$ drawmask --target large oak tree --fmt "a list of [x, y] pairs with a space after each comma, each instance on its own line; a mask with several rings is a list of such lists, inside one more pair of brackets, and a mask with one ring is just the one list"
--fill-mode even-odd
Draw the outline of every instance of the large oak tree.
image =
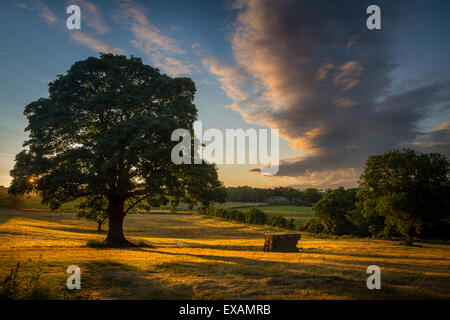
[[104, 197], [107, 202], [107, 213], [109, 221], [109, 228], [105, 246], [124, 246], [129, 245], [123, 234], [123, 219], [130, 210], [142, 203], [158, 205], [173, 201], [200, 202], [207, 205], [210, 201], [220, 201], [224, 199], [225, 193], [217, 175], [215, 166], [207, 163], [175, 165], [171, 160], [171, 151], [176, 142], [171, 141], [171, 134], [177, 127], [191, 130], [197, 117], [197, 110], [193, 102], [196, 87], [190, 78], [172, 78], [143, 63], [140, 58], [101, 54], [99, 58], [92, 57], [75, 63], [68, 71], [49, 84], [49, 97], [40, 99], [27, 105], [24, 112], [29, 123], [26, 129], [29, 133], [29, 139], [24, 144], [25, 149], [16, 156], [15, 168], [10, 172], [13, 179], [9, 192], [15, 194], [38, 192], [42, 197], [42, 202], [56, 209], [63, 203], [81, 198]]

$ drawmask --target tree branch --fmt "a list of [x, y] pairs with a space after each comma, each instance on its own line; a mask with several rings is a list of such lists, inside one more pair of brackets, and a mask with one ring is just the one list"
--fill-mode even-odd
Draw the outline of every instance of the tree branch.
[[125, 210], [124, 214], [126, 214], [133, 208], [142, 201], [151, 196], [151, 194], [148, 194], [144, 196], [137, 200], [133, 203]]

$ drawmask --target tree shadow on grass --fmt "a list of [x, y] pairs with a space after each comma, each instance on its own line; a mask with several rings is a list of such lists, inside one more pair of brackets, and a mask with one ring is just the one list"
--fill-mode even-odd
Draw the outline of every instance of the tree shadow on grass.
[[85, 229], [73, 226], [74, 227], [56, 226], [49, 227], [47, 226], [36, 226], [34, 225], [33, 227], [42, 229], [46, 230], [50, 230], [68, 232], [72, 233], [89, 234], [102, 235], [106, 235], [106, 231], [98, 232], [95, 230], [97, 229]]
[[81, 264], [80, 265], [83, 275], [83, 289], [88, 291], [95, 299], [191, 299], [195, 293], [190, 285], [170, 283], [155, 277], [152, 278], [150, 273], [130, 265], [109, 260], [100, 260]]
[[5, 223], [12, 218], [12, 215], [8, 215], [4, 213], [4, 210], [1, 210], [0, 213], [0, 225]]
[[[366, 286], [366, 280], [368, 276], [365, 271], [364, 265], [359, 268], [343, 268], [337, 264], [320, 264], [300, 262], [296, 263], [271, 260], [261, 260], [236, 257], [196, 254], [181, 254], [210, 261], [212, 262], [179, 262], [171, 264], [160, 265], [159, 268], [171, 270], [178, 273], [195, 274], [205, 277], [226, 278], [231, 278], [235, 280], [230, 286], [238, 285], [240, 281], [253, 281], [266, 288], [276, 286], [276, 290], [261, 291], [255, 290], [252, 296], [238, 295], [232, 298], [249, 298], [258, 299], [265, 295], [288, 295], [297, 292], [320, 292], [326, 296], [344, 296], [351, 299], [430, 299], [438, 297], [446, 290], [436, 290], [436, 286], [447, 277], [434, 275], [412, 274], [391, 271], [387, 281], [383, 282], [383, 290], [368, 290]], [[150, 252], [157, 252], [162, 254], [179, 255], [171, 253], [151, 250]], [[411, 284], [419, 286], [416, 288], [408, 288]], [[295, 299], [303, 299], [296, 295]]]
[[421, 260], [444, 261], [450, 261], [450, 258], [440, 257], [423, 257], [407, 256], [403, 256], [399, 257], [395, 255], [372, 254], [347, 253], [331, 252], [323, 250], [312, 248], [308, 248], [306, 249], [302, 249], [304, 253], [322, 254], [327, 255], [345, 256], [354, 257], [366, 258], [381, 259], [400, 259]]
[[186, 247], [191, 248], [219, 250], [236, 251], [251, 251], [262, 252], [263, 250], [263, 242], [262, 245], [211, 245], [207, 244], [195, 243], [184, 242], [180, 247]]
[[6, 208], [0, 208], [0, 225], [5, 223], [9, 221], [10, 219], [18, 216], [19, 210], [12, 209]]
[[147, 252], [149, 251], [144, 249], [151, 249], [156, 247], [151, 244], [146, 242], [133, 239], [129, 239], [130, 244], [129, 246], [115, 247], [105, 246], [104, 242], [103, 241], [95, 240], [91, 240], [87, 241], [86, 246], [86, 247], [93, 248], [101, 250], [117, 250], [138, 251]]
[[[247, 225], [243, 225], [241, 226], [219, 227], [213, 226], [207, 227], [187, 227], [183, 228], [171, 227], [167, 227], [160, 231], [162, 234], [154, 233], [150, 230], [146, 231], [139, 231], [139, 233], [147, 233], [146, 237], [169, 238], [174, 238], [195, 240], [228, 239], [254, 239], [263, 237], [263, 231], [258, 231], [246, 230]], [[133, 233], [133, 230], [129, 231]]]

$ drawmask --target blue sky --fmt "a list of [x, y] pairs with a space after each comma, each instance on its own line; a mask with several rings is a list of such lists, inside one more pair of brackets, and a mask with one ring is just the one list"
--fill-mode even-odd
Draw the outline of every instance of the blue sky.
[[[399, 8], [379, 0], [382, 11], [382, 30], [376, 35], [365, 29], [365, 8], [369, 2], [359, 1], [343, 1], [344, 12], [328, 1], [282, 1], [277, 5], [273, 2], [259, 1], [81, 1], [5, 0], [0, 3], [0, 113], [0, 185], [9, 185], [9, 172], [26, 136], [23, 109], [30, 102], [47, 95], [47, 83], [66, 71], [74, 62], [98, 54], [99, 50], [142, 57], [145, 62], [172, 76], [190, 76], [199, 88], [195, 101], [205, 128], [282, 128], [280, 157], [282, 161], [280, 176], [268, 178], [249, 171], [254, 165], [219, 165], [220, 178], [229, 186], [249, 184], [259, 186], [292, 185], [302, 187], [350, 186], [354, 184], [366, 158], [371, 153], [382, 152], [391, 147], [416, 146], [425, 150], [448, 152], [448, 141], [435, 141], [435, 136], [445, 140], [450, 115], [445, 90], [450, 72], [450, 3], [446, 1], [399, 2]], [[79, 4], [82, 16], [80, 31], [66, 29], [66, 7], [71, 4]], [[333, 87], [338, 79], [347, 81], [349, 76], [357, 86], [339, 90]], [[428, 85], [433, 92], [425, 101], [410, 100]], [[388, 114], [377, 112], [390, 107], [391, 99], [405, 108]], [[324, 7], [315, 22], [307, 20], [306, 12]], [[319, 80], [311, 75], [325, 65], [329, 77]], [[354, 125], [367, 117], [380, 119], [364, 128]], [[343, 128], [354, 126], [356, 140], [347, 132], [337, 139]], [[354, 34], [355, 44], [336, 45], [334, 39], [347, 42]], [[377, 54], [366, 58], [371, 41]], [[335, 105], [344, 103], [356, 111], [341, 110]], [[365, 90], [375, 93], [369, 102], [362, 95]], [[323, 119], [311, 115], [320, 108], [324, 113]], [[330, 21], [341, 28], [334, 30], [325, 29]], [[383, 130], [387, 135], [378, 137], [369, 131]], [[382, 80], [380, 91], [371, 87]], [[285, 75], [290, 82], [276, 81]], [[309, 26], [319, 30], [307, 34]], [[415, 111], [409, 114], [408, 102]], [[345, 16], [351, 13], [352, 22]], [[332, 111], [336, 117], [327, 117]]]

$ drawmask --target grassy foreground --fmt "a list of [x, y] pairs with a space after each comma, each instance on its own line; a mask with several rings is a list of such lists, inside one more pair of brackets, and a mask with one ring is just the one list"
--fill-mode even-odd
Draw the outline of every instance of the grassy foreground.
[[[406, 247], [390, 241], [359, 239], [316, 239], [303, 234], [299, 244], [301, 253], [267, 253], [262, 251], [264, 233], [271, 229], [239, 224], [191, 214], [173, 214], [129, 215], [125, 220], [125, 232], [129, 240], [136, 242], [145, 242], [154, 246], [122, 249], [101, 249], [85, 247], [88, 240], [104, 240], [105, 234], [96, 234], [94, 223], [76, 219], [74, 213], [27, 212], [15, 210], [0, 209], [0, 275], [2, 279], [18, 261], [37, 260], [42, 255], [42, 281], [51, 285], [58, 298], [121, 299], [367, 299], [387, 299], [450, 298], [450, 246], [420, 243], [415, 247]], [[381, 280], [382, 289], [370, 291], [366, 287], [366, 267], [373, 264], [379, 265], [382, 271]], [[69, 265], [78, 265], [81, 269], [81, 290], [68, 291], [64, 286], [67, 278], [66, 269]]]

